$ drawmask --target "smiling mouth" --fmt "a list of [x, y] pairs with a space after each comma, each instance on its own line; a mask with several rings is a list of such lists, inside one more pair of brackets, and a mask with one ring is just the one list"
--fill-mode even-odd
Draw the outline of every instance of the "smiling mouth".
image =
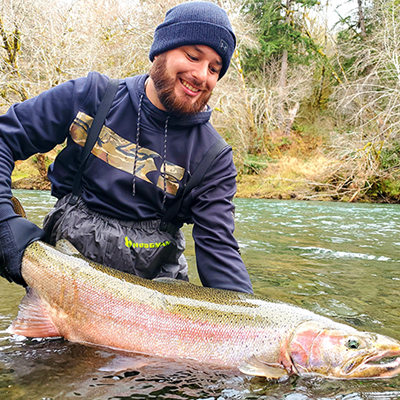
[[198, 89], [189, 84], [188, 82], [181, 79], [180, 82], [181, 80], [182, 85], [191, 91], [191, 92], [196, 93], [200, 92], [200, 89]]

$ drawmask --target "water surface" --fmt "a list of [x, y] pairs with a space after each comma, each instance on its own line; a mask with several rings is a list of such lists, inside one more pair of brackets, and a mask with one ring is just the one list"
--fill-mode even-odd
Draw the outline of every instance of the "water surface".
[[[243, 258], [248, 268], [256, 294], [298, 305], [360, 329], [385, 334], [400, 340], [400, 301], [398, 293], [400, 278], [400, 205], [382, 205], [236, 199], [236, 236], [239, 242]], [[75, 344], [60, 340], [35, 340], [9, 335], [5, 330], [17, 314], [19, 303], [24, 294], [23, 289], [0, 278], [0, 400], [79, 399], [280, 399], [296, 400], [317, 399], [353, 400], [362, 399], [400, 399], [400, 379], [341, 381], [295, 378], [280, 384], [269, 382], [262, 378], [249, 378], [235, 371], [218, 370], [183, 361], [162, 359], [140, 355], [132, 357], [106, 349]], [[45, 214], [55, 202], [48, 192], [18, 190], [13, 193], [22, 201], [31, 220], [40, 225]], [[186, 254], [189, 262], [191, 282], [199, 283], [195, 267], [193, 243], [190, 239], [190, 227], [184, 227], [188, 243]], [[125, 361], [131, 369], [120, 373], [109, 372], [116, 363], [123, 367]]]

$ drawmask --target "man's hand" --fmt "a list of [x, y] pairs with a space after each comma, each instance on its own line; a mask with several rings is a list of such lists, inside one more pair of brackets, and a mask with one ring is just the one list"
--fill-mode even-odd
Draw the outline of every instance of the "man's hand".
[[21, 273], [21, 264], [24, 251], [29, 244], [44, 237], [44, 231], [28, 220], [20, 216], [16, 216], [0, 223], [0, 275], [10, 281], [25, 286], [26, 284]]

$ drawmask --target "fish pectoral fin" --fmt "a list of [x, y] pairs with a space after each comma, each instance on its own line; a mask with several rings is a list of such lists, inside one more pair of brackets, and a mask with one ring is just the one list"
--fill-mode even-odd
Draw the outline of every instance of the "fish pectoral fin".
[[130, 356], [116, 356], [113, 360], [109, 362], [104, 366], [99, 369], [99, 371], [117, 373], [125, 371], [134, 371], [146, 366], [150, 363], [149, 358], [143, 357], [137, 354]]
[[257, 357], [253, 355], [252, 357], [239, 366], [239, 370], [243, 373], [248, 375], [257, 376], [263, 376], [269, 379], [280, 379], [284, 377], [288, 377], [288, 373], [284, 367], [278, 363], [274, 364], [270, 364], [260, 361]]
[[56, 249], [65, 254], [73, 256], [81, 256], [81, 255], [77, 249], [66, 239], [61, 239], [57, 241], [55, 247], [57, 248]]
[[11, 333], [28, 337], [35, 337], [39, 338], [46, 337], [60, 337], [61, 335], [52, 322], [50, 317], [46, 310], [45, 310], [43, 302], [32, 288], [28, 288], [27, 293], [20, 303], [19, 310], [17, 317], [9, 327], [7, 331]]

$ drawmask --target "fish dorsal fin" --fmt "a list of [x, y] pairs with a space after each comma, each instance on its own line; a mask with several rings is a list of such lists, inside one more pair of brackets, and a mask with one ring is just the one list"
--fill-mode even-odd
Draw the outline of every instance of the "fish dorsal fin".
[[44, 306], [43, 302], [32, 288], [28, 288], [27, 293], [20, 303], [18, 314], [16, 318], [7, 330], [11, 333], [28, 337], [60, 337], [61, 335], [52, 322], [50, 317]]
[[158, 282], [164, 283], [177, 284], [189, 284], [189, 282], [178, 279], [171, 278], [167, 277], [157, 277], [159, 278], [154, 278], [153, 281]]
[[260, 361], [257, 357], [253, 355], [252, 357], [247, 360], [238, 367], [241, 372], [248, 375], [257, 376], [263, 376], [269, 379], [280, 379], [289, 376], [285, 368], [279, 364], [268, 364]]
[[27, 218], [26, 212], [25, 211], [22, 205], [19, 200], [15, 197], [13, 196], [11, 199], [12, 205], [13, 203], [14, 212], [19, 215], [23, 217], [23, 218]]
[[57, 240], [56, 246], [55, 244], [56, 249], [65, 254], [73, 256], [79, 256], [81, 255], [77, 249], [66, 239], [62, 239], [58, 241]]

